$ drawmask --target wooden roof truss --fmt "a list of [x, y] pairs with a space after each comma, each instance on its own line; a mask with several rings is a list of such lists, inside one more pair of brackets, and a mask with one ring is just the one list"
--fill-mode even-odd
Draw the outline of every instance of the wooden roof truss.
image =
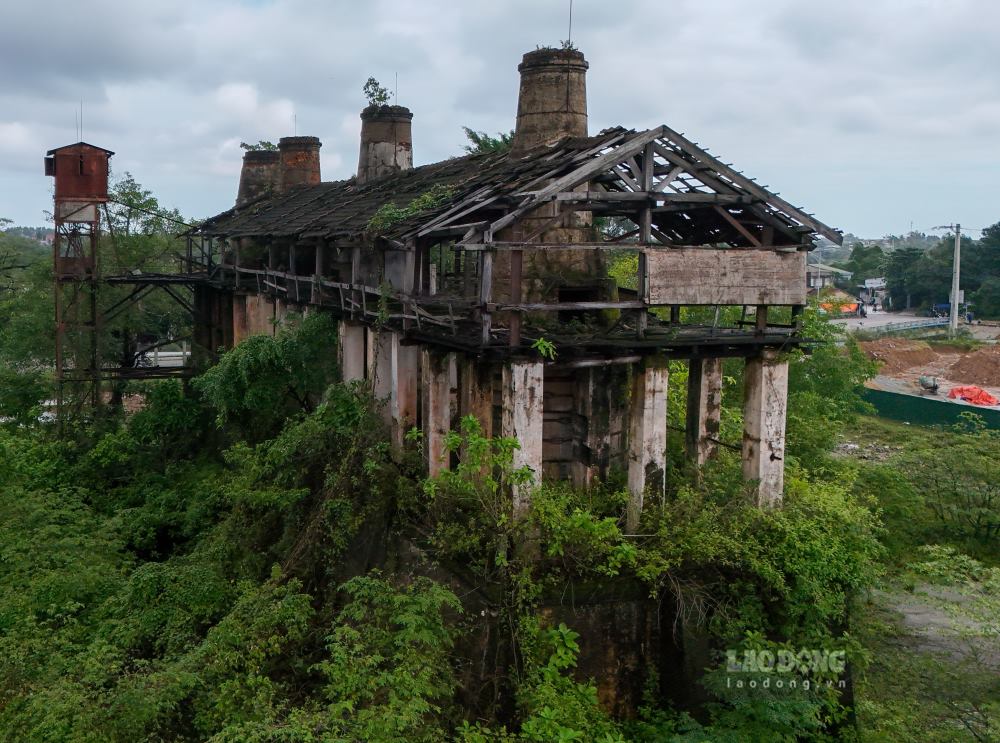
[[[589, 150], [575, 152], [571, 158], [558, 159], [566, 153], [554, 147], [552, 169], [527, 184], [518, 184], [514, 193], [489, 185], [479, 188], [400, 238], [461, 236], [460, 244], [491, 244], [499, 232], [546, 204], [557, 201], [566, 205], [558, 214], [573, 211], [590, 211], [596, 216], [623, 217], [635, 226], [616, 239], [668, 245], [703, 245], [750, 248], [783, 247], [812, 248], [812, 234], [820, 234], [839, 244], [842, 234], [748, 178], [665, 125], [638, 134], [621, 130]], [[552, 224], [542, 227], [523, 242], [534, 242]]]

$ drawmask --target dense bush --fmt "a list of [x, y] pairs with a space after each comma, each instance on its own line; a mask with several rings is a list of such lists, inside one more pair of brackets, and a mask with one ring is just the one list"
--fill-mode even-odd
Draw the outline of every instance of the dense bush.
[[[783, 739], [818, 736], [844, 714], [836, 695], [818, 695], [788, 703], [746, 703], [706, 679], [715, 701], [698, 720], [669, 709], [652, 668], [647, 669], [648, 702], [639, 719], [626, 723], [611, 718], [598, 703], [595, 681], [577, 676], [580, 639], [571, 627], [539, 619], [538, 602], [579, 582], [621, 581], [678, 604], [683, 621], [702, 628], [716, 648], [781, 641], [849, 644], [842, 631], [848, 598], [872, 581], [878, 560], [877, 523], [866, 503], [850, 495], [853, 481], [821, 482], [812, 468], [790, 466], [785, 509], [765, 513], [751, 506], [735, 455], [725, 452], [695, 480], [674, 472], [667, 497], [648, 502], [638, 538], [622, 533], [627, 493], [610, 483], [584, 491], [553, 482], [533, 491], [529, 509], [514, 519], [510, 486], [525, 484], [527, 473], [512, 469], [514, 440], [484, 438], [472, 418], [447, 439], [461, 464], [434, 479], [423, 481], [410, 452], [392, 454], [366, 389], [330, 383], [333, 328], [325, 320], [310, 318], [276, 336], [249, 339], [187, 388], [169, 381], [145, 388], [146, 409], [57, 440], [46, 426], [0, 429], [0, 644], [0, 738], [23, 741], [272, 741], [423, 740], [498, 741], [752, 740], [759, 730], [779, 731]], [[486, 615], [512, 653], [487, 707], [474, 711], [458, 702], [467, 642]], [[838, 359], [813, 355], [794, 382], [800, 401], [832, 385]], [[847, 385], [807, 414], [847, 421], [853, 409]], [[456, 597], [460, 585], [477, 586], [477, 613]], [[802, 443], [800, 451], [823, 449], [825, 440]]]

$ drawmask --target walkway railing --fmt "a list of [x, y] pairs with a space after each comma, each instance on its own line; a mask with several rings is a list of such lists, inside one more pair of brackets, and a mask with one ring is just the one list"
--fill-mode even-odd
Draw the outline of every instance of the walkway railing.
[[946, 327], [949, 323], [948, 318], [929, 318], [928, 319], [900, 322], [889, 323], [882, 325], [858, 328], [857, 330], [869, 335], [881, 336], [921, 329], [937, 327]]

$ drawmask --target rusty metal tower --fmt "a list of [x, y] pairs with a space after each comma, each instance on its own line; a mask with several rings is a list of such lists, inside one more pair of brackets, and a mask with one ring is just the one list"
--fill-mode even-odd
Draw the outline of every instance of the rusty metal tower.
[[45, 174], [55, 178], [53, 264], [56, 335], [56, 371], [58, 412], [61, 420], [66, 412], [67, 396], [77, 405], [88, 401], [95, 407], [101, 402], [98, 291], [100, 272], [97, 249], [100, 229], [100, 206], [108, 201], [109, 160], [114, 152], [81, 142], [48, 151], [45, 161]]

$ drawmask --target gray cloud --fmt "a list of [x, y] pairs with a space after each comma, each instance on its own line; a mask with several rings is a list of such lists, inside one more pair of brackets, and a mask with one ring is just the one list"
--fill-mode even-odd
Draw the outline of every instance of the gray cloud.
[[[5, 5], [0, 34], [0, 214], [24, 223], [39, 224], [52, 195], [40, 167], [44, 150], [74, 141], [74, 112], [84, 98], [86, 139], [116, 151], [115, 171], [129, 170], [166, 204], [196, 218], [231, 206], [240, 160], [239, 140], [276, 139], [293, 131], [321, 137], [325, 179], [348, 177], [356, 164], [362, 82], [371, 74], [391, 88], [398, 73], [400, 102], [414, 109], [415, 159], [425, 163], [461, 152], [462, 124], [493, 132], [513, 127], [520, 55], [540, 44], [556, 44], [567, 35], [565, 1], [509, 0], [457, 3], [440, 0], [378, 0], [366, 3], [312, 0], [172, 0], [168, 3], [97, 0], [84, 4], [42, 0]], [[1000, 24], [1000, 5], [988, 0], [852, 0], [804, 3], [794, 0], [636, 0], [615, 4], [576, 0], [573, 37], [590, 61], [589, 88], [591, 131], [618, 124], [639, 128], [668, 123], [834, 225], [871, 236], [955, 220], [981, 227], [1000, 219], [995, 174], [1000, 162], [1000, 71], [993, 58], [993, 35]]]

